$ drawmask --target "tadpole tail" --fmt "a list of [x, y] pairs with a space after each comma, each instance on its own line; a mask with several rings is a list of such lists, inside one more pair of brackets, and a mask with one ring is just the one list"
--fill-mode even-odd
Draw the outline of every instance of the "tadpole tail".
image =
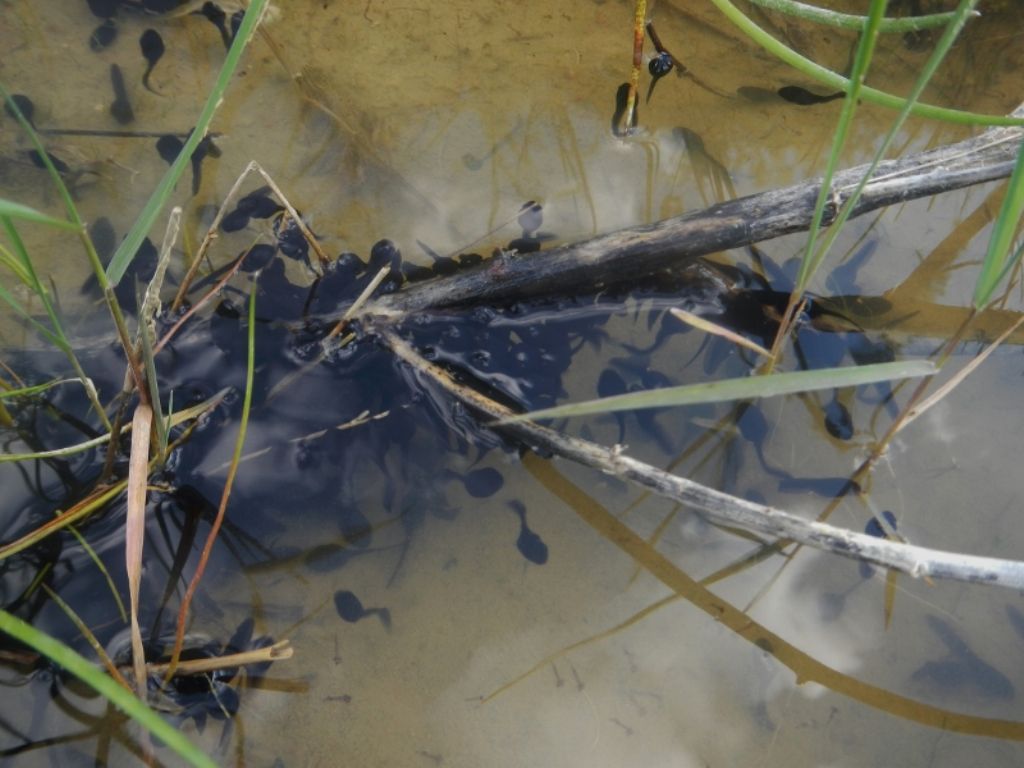
[[657, 83], [660, 78], [656, 77], [652, 79], [647, 92], [645, 100], [645, 105], [649, 104], [654, 89]]
[[150, 76], [154, 68], [154, 65], [150, 65], [143, 74], [142, 79], [142, 84], [145, 89], [158, 96], [162, 96], [161, 93], [150, 86], [149, 81]]

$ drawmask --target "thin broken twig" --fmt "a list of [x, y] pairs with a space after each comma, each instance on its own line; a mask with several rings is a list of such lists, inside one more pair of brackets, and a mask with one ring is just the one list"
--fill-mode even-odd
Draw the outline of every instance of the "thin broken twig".
[[[657, 494], [684, 504], [715, 522], [797, 542], [847, 557], [904, 572], [916, 578], [928, 577], [994, 585], [1018, 589], [1024, 588], [1024, 562], [953, 553], [883, 539], [804, 519], [790, 513], [729, 495], [692, 481], [663, 471], [625, 455], [619, 447], [610, 448], [570, 436], [532, 422], [516, 422], [501, 425], [497, 430], [511, 435], [530, 447], [540, 447], [561, 456], [647, 488]], [[400, 359], [438, 384], [473, 410], [493, 420], [503, 420], [515, 415], [510, 409], [455, 381], [442, 369], [421, 357], [412, 346], [391, 330], [374, 327], [374, 331]]]

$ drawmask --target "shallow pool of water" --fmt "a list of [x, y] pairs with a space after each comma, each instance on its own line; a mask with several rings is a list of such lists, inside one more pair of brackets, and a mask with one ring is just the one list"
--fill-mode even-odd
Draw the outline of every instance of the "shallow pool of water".
[[[198, 596], [189, 630], [222, 646], [250, 618], [257, 638], [289, 639], [296, 656], [230, 684], [234, 692], [172, 717], [220, 763], [242, 765], [602, 766], [1019, 764], [1024, 714], [1017, 695], [1024, 615], [1013, 592], [898, 577], [890, 626], [884, 620], [886, 576], [805, 548], [788, 560], [770, 558], [708, 585], [696, 583], [750, 554], [757, 545], [611, 477], [504, 443], [368, 337], [315, 366], [278, 394], [275, 388], [305, 363], [323, 328], [299, 327], [313, 273], [296, 260], [261, 284], [255, 409], [224, 532]], [[820, 175], [840, 102], [800, 107], [772, 95], [782, 85], [816, 88], [753, 46], [710, 5], [659, 1], [651, 11], [659, 36], [691, 73], [663, 77], [640, 112], [640, 132], [626, 141], [610, 132], [616, 87], [629, 75], [632, 9], [624, 2], [392, 4], [371, 0], [355, 5], [288, 2], [255, 39], [213, 125], [220, 153], [183, 178], [176, 195], [186, 222], [171, 271], [177, 276], [245, 163], [257, 159], [306, 218], [330, 256], [351, 251], [365, 258], [386, 237], [413, 263], [431, 266], [434, 254], [484, 253], [530, 233], [546, 248]], [[119, 241], [165, 168], [152, 135], [188, 132], [225, 54], [220, 32], [202, 15], [119, 12], [108, 47], [89, 47], [99, 20], [86, 3], [4, 2], [0, 82], [32, 98], [38, 128], [146, 132], [143, 138], [46, 134], [87, 223], [106, 218]], [[514, 401], [533, 407], [595, 396], [603, 390], [690, 382], [749, 372], [750, 362], [726, 343], [671, 329], [666, 302], [696, 300], [692, 282], [677, 276], [613, 291], [419, 315], [400, 326], [425, 354]], [[817, 480], [848, 475], [893, 418], [882, 387], [761, 401], [731, 426], [725, 406], [571, 420], [559, 426], [726, 491], [812, 516], [828, 502]], [[831, 522], [860, 531], [876, 511], [890, 510], [913, 543], [982, 555], [1021, 558], [1014, 395], [1023, 367], [1013, 339], [947, 400], [898, 437], [863, 496], [844, 499]], [[958, 326], [999, 200], [993, 185], [897, 206], [852, 222], [814, 287], [816, 293], [887, 298], [890, 314], [865, 316], [862, 331], [801, 334], [809, 365], [851, 364], [851, 350], [871, 344], [906, 359], [928, 355]], [[151, 494], [142, 624], [156, 638], [169, 630], [223, 486], [241, 403], [234, 397], [175, 456]], [[52, 671], [8, 665], [0, 750], [16, 764], [129, 764], [138, 750], [135, 732], [82, 687]], [[3, 605], [90, 654], [66, 616], [31, 584], [39, 572], [106, 644], [124, 631], [115, 603], [91, 561], [68, 536], [3, 562]], [[1007, 113], [1020, 99], [1022, 26], [1013, 9], [975, 21], [926, 96], [936, 104]], [[244, 382], [245, 276], [160, 359], [161, 381], [179, 405]], [[20, 228], [74, 323], [86, 367], [109, 399], [123, 376], [102, 315], [82, 288], [89, 266], [74, 244], [37, 227]], [[11, 540], [47, 519], [61, 499], [79, 498], [105, 457], [96, 452], [66, 467], [1, 464], [3, 539]], [[57, 214], [60, 200], [27, 155], [27, 140], [4, 115], [0, 137], [0, 195]], [[760, 22], [814, 59], [841, 71], [854, 38], [762, 13]], [[5, 365], [40, 379], [67, 365], [8, 316], [1, 325]], [[877, 87], [905, 93], [928, 53], [896, 35], [880, 42]], [[121, 503], [81, 528], [124, 595]], [[21, 430], [4, 430], [5, 451], [24, 451], [27, 433], [49, 448], [83, 438], [78, 426], [37, 407]], [[865, 161], [892, 114], [863, 104], [844, 166]], [[784, 292], [804, 237], [793, 235], [760, 245], [775, 269], [772, 288]], [[959, 138], [967, 131], [912, 119], [897, 145], [910, 152]], [[218, 268], [270, 231], [255, 218], [241, 231], [221, 233], [210, 255]], [[630, 557], [602, 519], [603, 510], [657, 543], [644, 558]], [[111, 113], [111, 65], [120, 66], [135, 119], [122, 126]], [[146, 80], [139, 41], [146, 29], [157, 30], [167, 49]], [[85, 398], [68, 387], [50, 405], [89, 421]], [[839, 402], [849, 411], [853, 432], [840, 440], [825, 424]], [[543, 220], [525, 234], [519, 213], [527, 200], [541, 203]], [[660, 556], [678, 571], [674, 592], [650, 573]], [[364, 411], [381, 418], [339, 431]], [[750, 257], [738, 251], [719, 260], [747, 266]]]

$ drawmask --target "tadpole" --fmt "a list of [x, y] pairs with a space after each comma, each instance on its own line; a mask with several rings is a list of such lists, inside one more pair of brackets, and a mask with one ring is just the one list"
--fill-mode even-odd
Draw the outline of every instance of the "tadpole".
[[117, 13], [118, 9], [121, 4], [121, 0], [86, 0], [89, 8], [93, 15], [99, 18], [108, 19], [114, 17]]
[[169, 164], [173, 164], [177, 157], [180, 153], [184, 146], [183, 142], [176, 136], [171, 134], [167, 134], [160, 137], [156, 143], [156, 149], [162, 160]]
[[626, 116], [630, 87], [630, 83], [621, 83], [617, 89], [615, 97], [615, 108], [611, 121], [611, 128], [613, 135], [620, 138], [628, 135], [638, 125], [638, 109], [635, 103], [631, 118], [626, 125]]
[[161, 35], [155, 30], [151, 28], [145, 30], [140, 37], [139, 42], [142, 55], [147, 62], [147, 67], [142, 77], [142, 83], [145, 88], [153, 93], [159, 93], [149, 85], [149, 78], [154, 68], [165, 52], [165, 46]]
[[533, 200], [529, 200], [521, 206], [520, 212], [516, 220], [522, 229], [524, 238], [534, 237], [533, 236], [543, 223], [543, 210], [541, 205]]
[[[28, 123], [34, 127], [34, 104], [29, 97], [23, 94], [11, 94], [8, 101], [4, 102], [4, 112], [13, 119], [17, 119], [15, 106]], [[13, 101], [14, 107], [10, 106]]]
[[785, 100], [791, 103], [802, 106], [810, 106], [825, 103], [845, 97], [846, 93], [841, 91], [823, 95], [814, 93], [804, 88], [797, 86], [783, 86], [776, 91], [778, 95]]
[[647, 94], [645, 103], [649, 103], [655, 86], [659, 80], [673, 70], [676, 65], [676, 60], [668, 50], [664, 47], [651, 22], [647, 22], [646, 30], [654, 45], [657, 52], [656, 56], [649, 61], [648, 69], [652, 79]]
[[117, 243], [116, 233], [108, 217], [100, 217], [91, 224], [88, 231], [95, 250], [102, 263], [108, 263], [116, 249]]
[[101, 51], [111, 45], [117, 37], [118, 31], [118, 27], [115, 18], [107, 18], [98, 26], [92, 32], [89, 39], [89, 45], [91, 50], [95, 52]]
[[847, 407], [839, 401], [838, 396], [834, 393], [832, 398], [824, 407], [824, 424], [827, 431], [831, 436], [839, 440], [848, 441], [853, 437], [855, 431], [851, 415]]
[[128, 96], [122, 71], [120, 67], [116, 64], [111, 64], [110, 73], [111, 82], [115, 98], [109, 108], [110, 113], [118, 123], [125, 125], [134, 121], [134, 114]]
[[[46, 156], [50, 161], [56, 171], [60, 174], [65, 174], [70, 171], [70, 167], [63, 161], [51, 153], [47, 152]], [[26, 154], [32, 164], [41, 169], [46, 170], [46, 165], [40, 153], [36, 150], [28, 150]]]
[[[878, 538], [887, 538], [888, 534], [885, 526], [881, 523], [877, 517], [872, 516], [864, 527], [864, 534]], [[859, 566], [859, 572], [862, 579], [867, 579], [871, 577], [874, 572], [874, 567], [865, 561], [860, 561]], [[881, 514], [890, 529], [896, 532], [897, 526], [897, 520], [894, 514], [890, 510], [885, 510]]]
[[510, 500], [507, 505], [520, 517], [520, 531], [516, 544], [518, 550], [526, 560], [541, 566], [547, 562], [549, 554], [547, 545], [538, 534], [528, 527], [526, 520], [526, 509], [524, 504], [517, 500]]
[[232, 41], [231, 36], [227, 28], [226, 23], [227, 15], [215, 2], [205, 2], [197, 13], [203, 16], [215, 26], [218, 30], [225, 48], [229, 49]]
[[475, 498], [487, 498], [497, 493], [504, 484], [504, 478], [498, 470], [488, 467], [471, 470], [461, 479], [467, 492]]
[[[202, 175], [201, 162], [208, 155], [215, 158], [220, 156], [220, 150], [213, 142], [213, 134], [209, 134], [202, 139], [191, 156], [190, 160], [193, 174], [192, 183], [192, 196], [196, 195], [201, 185]], [[160, 137], [156, 143], [157, 152], [166, 163], [173, 164], [184, 147], [184, 143], [174, 134], [167, 134]]]
[[376, 615], [386, 629], [390, 629], [391, 624], [390, 611], [386, 608], [365, 608], [360, 600], [353, 592], [346, 590], [338, 590], [334, 596], [335, 607], [340, 617], [348, 623], [355, 623], [372, 615]]

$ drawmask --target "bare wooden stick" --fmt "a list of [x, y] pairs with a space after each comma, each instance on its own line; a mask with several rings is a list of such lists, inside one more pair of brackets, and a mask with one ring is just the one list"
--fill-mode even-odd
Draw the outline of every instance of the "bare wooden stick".
[[250, 161], [237, 178], [229, 190], [209, 227], [172, 303], [172, 312], [176, 312], [182, 303], [201, 263], [213, 240], [219, 236], [218, 229], [227, 212], [228, 207], [235, 199], [243, 183], [252, 172], [258, 173], [265, 181], [294, 222], [307, 242], [314, 250], [318, 257], [321, 269], [329, 260], [316, 238], [303, 221], [301, 217], [273, 179], [257, 161]]
[[[521, 255], [502, 254], [477, 266], [447, 277], [422, 282], [380, 298], [367, 307], [369, 313], [393, 315], [446, 306], [505, 301], [533, 295], [571, 291], [635, 279], [703, 255], [739, 247], [809, 228], [821, 180], [811, 180], [791, 187], [751, 195], [648, 225], [625, 229], [546, 251]], [[1024, 128], [994, 128], [966, 140], [880, 164], [851, 215], [858, 216], [882, 207], [1010, 176], [1024, 133]], [[865, 164], [835, 174], [833, 204], [827, 212], [826, 225], [868, 168]], [[1024, 116], [1024, 104], [1012, 114]]]
[[[263, 663], [292, 658], [294, 651], [287, 638], [272, 645], [256, 649], [218, 656], [187, 660], [180, 660], [175, 669], [175, 674], [179, 676], [186, 675], [195, 675], [217, 670], [246, 665]], [[170, 663], [150, 663], [146, 665], [149, 674], [161, 675], [166, 673], [170, 667]]]
[[[787, 512], [732, 496], [651, 466], [626, 456], [619, 446], [610, 448], [569, 436], [532, 422], [514, 422], [495, 427], [530, 446], [540, 447], [568, 459], [634, 483], [698, 511], [715, 522], [807, 545], [836, 554], [904, 572], [916, 578], [928, 577], [994, 585], [1017, 589], [1024, 588], [1024, 562], [1006, 560], [941, 551], [857, 533], [823, 523], [807, 520]], [[455, 381], [442, 369], [425, 360], [405, 341], [387, 327], [372, 327], [399, 358], [438, 384], [473, 410], [493, 420], [505, 419], [515, 414], [510, 409]]]

